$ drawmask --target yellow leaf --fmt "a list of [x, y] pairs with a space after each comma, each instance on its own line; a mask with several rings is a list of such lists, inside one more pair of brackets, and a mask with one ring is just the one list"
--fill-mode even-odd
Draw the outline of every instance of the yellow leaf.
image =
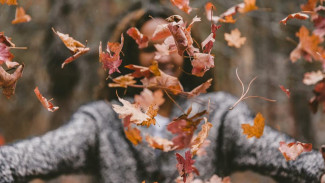
[[257, 113], [257, 114], [254, 120], [254, 125], [252, 126], [248, 124], [243, 124], [241, 125], [243, 130], [243, 134], [246, 134], [248, 139], [254, 136], [257, 138], [260, 138], [263, 134], [265, 124], [265, 120], [261, 113]]

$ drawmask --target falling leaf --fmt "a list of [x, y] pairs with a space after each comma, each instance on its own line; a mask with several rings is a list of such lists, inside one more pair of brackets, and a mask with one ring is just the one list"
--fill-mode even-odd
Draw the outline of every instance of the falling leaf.
[[308, 152], [312, 150], [312, 144], [306, 143], [302, 143], [298, 141], [299, 142], [294, 142], [287, 144], [281, 140], [279, 148], [280, 151], [288, 162], [290, 160], [294, 160], [303, 152]]
[[142, 142], [142, 139], [140, 130], [134, 127], [135, 128], [133, 128], [129, 126], [128, 128], [124, 129], [125, 134], [127, 139], [133, 143], [135, 145], [137, 145]]
[[27, 22], [31, 21], [31, 16], [25, 13], [25, 9], [24, 11], [23, 7], [17, 7], [16, 9], [16, 13], [15, 18], [16, 19], [12, 20], [12, 24], [24, 23]]
[[315, 8], [317, 4], [318, 0], [308, 0], [308, 2], [307, 3], [300, 6], [302, 11], [314, 11]]
[[313, 85], [320, 81], [324, 79], [324, 73], [323, 75], [322, 71], [318, 70], [320, 71], [314, 71], [305, 73], [304, 76], [303, 83], [307, 85]]
[[241, 13], [245, 13], [259, 9], [258, 8], [256, 5], [256, 0], [244, 0], [245, 5], [244, 6], [243, 8], [239, 8], [238, 12], [239, 11]]
[[150, 105], [146, 113], [147, 116], [148, 114], [149, 118], [148, 118], [139, 124], [137, 125], [145, 126], [149, 127], [152, 123], [154, 125], [156, 124], [155, 115], [156, 117], [158, 113], [158, 109], [155, 107], [154, 107], [155, 105], [153, 104], [151, 105]]
[[197, 152], [200, 148], [208, 136], [210, 130], [212, 126], [212, 124], [208, 122], [206, 118], [204, 118], [205, 122], [206, 123], [202, 125], [202, 129], [201, 130], [196, 137], [192, 142], [191, 144], [191, 148], [192, 156], [196, 155]]
[[283, 85], [279, 85], [280, 89], [286, 94], [289, 99], [290, 97], [290, 93], [289, 89], [286, 89]]
[[22, 77], [23, 70], [24, 66], [22, 65], [21, 65], [15, 70], [16, 71], [12, 74], [7, 73], [0, 65], [0, 86], [3, 90], [2, 93], [8, 98], [9, 98], [14, 94], [16, 86], [16, 84], [19, 78]]
[[146, 110], [149, 106], [153, 104], [158, 107], [162, 105], [165, 101], [165, 100], [163, 97], [163, 93], [160, 89], [153, 92], [150, 90], [145, 88], [140, 94], [141, 95], [135, 95], [134, 99], [135, 103], [136, 104], [140, 106], [141, 108]]
[[146, 141], [148, 142], [149, 146], [155, 149], [159, 149], [165, 152], [167, 152], [175, 150], [176, 147], [174, 146], [173, 142], [168, 140], [169, 139], [165, 139], [160, 137], [152, 137], [149, 135], [146, 136]]
[[54, 106], [50, 101], [53, 99], [48, 100], [44, 97], [43, 97], [38, 88], [37, 86], [34, 90], [34, 92], [37, 97], [41, 103], [48, 111], [53, 112], [54, 112], [60, 108], [56, 106]]
[[18, 5], [17, 0], [0, 0], [1, 5], [2, 4], [13, 5]]
[[184, 51], [188, 48], [189, 45], [188, 42], [186, 35], [182, 26], [178, 23], [173, 22], [169, 24], [168, 23], [168, 27], [174, 39], [178, 52], [179, 55], [183, 56]]
[[210, 79], [208, 80], [202, 84], [195, 88], [190, 92], [188, 93], [189, 95], [189, 97], [193, 97], [198, 95], [202, 93], [206, 93], [208, 91], [206, 91], [211, 85], [212, 79]]
[[206, 149], [209, 145], [210, 147], [211, 141], [207, 139], [205, 139], [201, 146], [199, 148], [196, 153], [197, 156], [200, 157], [207, 155], [207, 153], [205, 149], [205, 147]]
[[126, 88], [130, 85], [136, 84], [136, 81], [135, 81], [133, 76], [129, 75], [124, 75], [120, 76], [116, 78], [113, 79], [113, 82], [115, 83], [109, 83], [109, 85], [107, 86], [112, 87], [121, 87]]
[[236, 18], [235, 20], [232, 15], [228, 15], [228, 16], [223, 17], [225, 18], [221, 18], [220, 17], [219, 22], [226, 23], [235, 23], [236, 22]]
[[325, 112], [325, 79], [324, 79], [320, 81], [315, 85], [315, 86], [313, 91], [315, 96], [314, 97], [310, 99], [309, 103], [313, 113], [316, 113], [318, 108], [319, 103], [322, 102], [323, 104], [323, 112]]
[[138, 45], [139, 49], [147, 47], [148, 45], [149, 40], [147, 36], [145, 36], [142, 34], [140, 32], [137, 28], [133, 27], [132, 27], [127, 30], [127, 34], [133, 38], [136, 42]]
[[14, 55], [10, 53], [10, 48], [5, 45], [5, 44], [0, 42], [0, 65], [2, 65], [2, 64], [7, 62], [11, 62], [14, 57]]
[[232, 30], [230, 34], [226, 33], [224, 34], [225, 38], [225, 39], [228, 43], [228, 46], [232, 46], [238, 48], [239, 48], [245, 43], [246, 39], [246, 37], [240, 37], [241, 35], [240, 31], [237, 29], [233, 29], [235, 30]]
[[281, 24], [282, 22], [285, 26], [287, 22], [289, 19], [297, 19], [304, 20], [309, 18], [310, 17], [306, 14], [302, 13], [295, 13], [288, 15], [288, 16], [280, 21]]
[[124, 105], [122, 106], [115, 104], [112, 105], [115, 112], [119, 114], [119, 118], [123, 119], [130, 116], [131, 114], [130, 121], [130, 122], [135, 124], [138, 125], [146, 125], [147, 127], [151, 125], [151, 124], [155, 124], [155, 120], [154, 118], [156, 114], [157, 116], [157, 110], [154, 110], [153, 107], [149, 107], [148, 111], [146, 113], [142, 112], [140, 108], [133, 104], [123, 99], [118, 97], [119, 101]]
[[176, 166], [180, 176], [183, 177], [183, 182], [186, 183], [186, 179], [192, 172], [196, 172], [198, 175], [198, 172], [194, 166], [194, 161], [191, 156], [191, 152], [190, 151], [186, 151], [185, 154], [185, 158], [184, 158], [178, 153], [176, 153], [176, 157], [177, 161], [178, 162]]
[[170, 0], [171, 3], [178, 8], [188, 14], [192, 11], [192, 9], [189, 5], [189, 0]]
[[52, 27], [53, 32], [60, 38], [65, 45], [70, 51], [73, 55], [72, 56], [68, 58], [62, 63], [61, 68], [64, 68], [65, 65], [73, 61], [82, 55], [88, 52], [90, 49], [78, 41], [74, 39], [67, 34], [60, 33], [59, 31], [55, 31], [54, 27], [53, 29]]
[[199, 77], [203, 77], [206, 71], [210, 70], [209, 69], [214, 67], [214, 56], [210, 55], [212, 54], [200, 53], [194, 53], [194, 58], [191, 63], [193, 67], [192, 70], [192, 74]]
[[151, 65], [149, 67], [149, 71], [155, 75], [153, 76], [161, 76], [160, 70], [159, 70], [158, 66], [158, 62], [157, 61], [153, 61]]
[[15, 44], [11, 42], [11, 38], [8, 37], [4, 35], [4, 32], [0, 32], [0, 43], [2, 43], [9, 47], [15, 47]]
[[156, 50], [154, 59], [157, 60], [161, 59], [164, 56], [168, 56], [170, 52], [169, 50], [169, 46], [163, 43], [164, 44], [154, 44], [154, 48], [155, 47], [157, 51]]
[[204, 49], [203, 52], [204, 53], [210, 53], [213, 46], [213, 44], [215, 40], [216, 36], [216, 31], [222, 26], [220, 25], [212, 24], [211, 27], [211, 33], [201, 44], [202, 48]]
[[243, 130], [243, 134], [247, 135], [247, 138], [250, 138], [254, 136], [257, 138], [260, 138], [263, 134], [265, 124], [264, 120], [265, 120], [261, 113], [257, 113], [257, 114], [254, 120], [254, 125], [252, 126], [249, 124], [242, 124], [241, 126]]
[[152, 41], [163, 39], [169, 37], [167, 36], [171, 36], [171, 32], [169, 30], [167, 22], [166, 24], [161, 24], [157, 25], [157, 26], [151, 38]]
[[297, 60], [303, 56], [306, 60], [311, 62], [313, 60], [311, 59], [318, 60], [323, 60], [323, 58], [321, 54], [324, 52], [322, 48], [323, 47], [318, 46], [321, 42], [320, 38], [317, 36], [313, 34], [310, 36], [309, 37], [309, 32], [307, 28], [303, 26], [302, 26], [299, 31], [299, 32], [296, 33], [296, 36], [299, 37], [299, 43], [295, 49], [290, 53], [290, 58], [292, 62], [296, 62]]

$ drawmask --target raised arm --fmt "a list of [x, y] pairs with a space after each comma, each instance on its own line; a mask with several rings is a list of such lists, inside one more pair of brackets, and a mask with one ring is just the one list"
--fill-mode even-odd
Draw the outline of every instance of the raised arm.
[[[246, 105], [243, 104], [230, 111], [225, 108], [220, 124], [218, 137], [219, 153], [223, 160], [223, 166], [227, 167], [224, 173], [225, 175], [237, 170], [245, 170], [249, 169], [271, 177], [280, 182], [319, 182], [322, 175], [325, 171], [324, 162], [321, 153], [315, 150], [314, 151], [301, 154], [295, 161], [286, 161], [285, 159], [278, 149], [280, 141], [291, 142], [295, 142], [296, 140], [283, 133], [275, 130], [268, 126], [265, 126], [264, 133], [260, 139], [256, 139], [255, 137], [248, 139], [242, 133], [241, 123], [250, 123], [252, 126], [254, 117]], [[235, 101], [232, 97], [229, 96], [229, 101], [234, 100], [230, 104]]]
[[49, 132], [42, 136], [20, 141], [0, 148], [0, 183], [19, 182], [25, 182], [36, 177], [46, 179], [60, 175], [80, 171], [87, 172], [91, 170], [95, 172], [98, 164], [96, 159], [98, 153], [97, 140], [98, 130], [100, 122], [101, 116], [91, 104], [83, 107], [73, 115], [70, 121], [65, 125], [53, 131]]

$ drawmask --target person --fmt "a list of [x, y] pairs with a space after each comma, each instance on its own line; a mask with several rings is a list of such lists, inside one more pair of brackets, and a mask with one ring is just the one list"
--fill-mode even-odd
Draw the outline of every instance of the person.
[[[145, 182], [173, 182], [179, 176], [176, 166], [175, 152], [164, 152], [152, 149], [143, 143], [135, 146], [125, 137], [122, 122], [112, 108], [112, 104], [117, 104], [117, 100], [99, 100], [83, 106], [73, 115], [68, 123], [57, 129], [40, 136], [27, 139], [0, 147], [0, 183], [17, 182], [25, 182], [34, 178], [49, 179], [59, 175], [80, 172], [87, 172], [99, 176], [99, 182]], [[259, 139], [252, 138], [248, 139], [242, 134], [241, 123], [253, 122], [254, 115], [245, 104], [240, 104], [233, 110], [228, 109], [238, 100], [226, 92], [210, 92], [199, 96], [193, 101], [180, 98], [176, 99], [177, 103], [184, 109], [192, 106], [194, 112], [204, 110], [210, 101], [211, 106], [208, 118], [213, 124], [208, 137], [211, 143], [206, 149], [206, 155], [195, 158], [195, 165], [200, 173], [199, 178], [206, 180], [214, 174], [223, 177], [228, 175], [235, 171], [249, 169], [271, 177], [280, 182], [319, 182], [324, 172], [325, 168], [321, 153], [315, 150], [302, 154], [294, 161], [286, 161], [278, 149], [279, 141], [292, 142], [296, 140], [265, 125], [263, 136]], [[164, 9], [155, 9], [151, 7], [144, 9], [139, 7], [128, 14], [117, 27], [113, 35], [118, 35], [132, 25], [139, 28], [141, 32], [150, 37], [158, 22], [165, 22], [164, 18], [170, 15], [170, 12]], [[131, 40], [123, 49], [125, 55], [124, 64], [137, 63], [145, 66], [149, 66], [154, 55], [151, 47], [138, 51]], [[182, 76], [179, 66], [185, 68], [186, 64], [183, 57], [176, 54], [168, 56], [158, 61], [160, 69], [181, 79], [191, 76]], [[183, 113], [166, 97], [166, 101], [159, 112], [161, 127], [163, 129], [165, 120], [170, 121]], [[109, 97], [116, 97], [112, 91], [102, 92], [102, 96], [109, 93]], [[194, 82], [184, 82], [184, 88], [190, 88]], [[159, 130], [160, 136], [169, 136], [168, 132]], [[128, 95], [132, 96], [133, 91], [128, 89]], [[155, 17], [153, 20], [148, 15]]]

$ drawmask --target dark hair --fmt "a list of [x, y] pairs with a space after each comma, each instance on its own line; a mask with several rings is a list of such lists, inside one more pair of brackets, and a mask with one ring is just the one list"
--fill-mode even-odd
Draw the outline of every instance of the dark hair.
[[[124, 35], [124, 43], [122, 51], [125, 54], [121, 56], [123, 61], [119, 69], [123, 74], [130, 73], [130, 70], [125, 68], [124, 65], [132, 64], [139, 65], [139, 51], [138, 46], [134, 40], [129, 36], [124, 33], [131, 27], [135, 27], [139, 29], [144, 25], [144, 23], [153, 18], [166, 18], [176, 13], [169, 8], [164, 7], [159, 4], [153, 3], [146, 4], [144, 8], [143, 3], [139, 2], [130, 7], [131, 8], [120, 18], [116, 18], [117, 22], [111, 26], [111, 30], [112, 34], [110, 41], [113, 42], [120, 42], [120, 37], [122, 32]], [[210, 78], [213, 78], [213, 71], [211, 70], [207, 71], [203, 77], [197, 77], [185, 73], [191, 73], [192, 66], [190, 61], [188, 57], [185, 57], [183, 67], [182, 69], [186, 72], [181, 75], [179, 79], [184, 88], [185, 92], [193, 89], [197, 86], [201, 84]], [[117, 98], [116, 91], [120, 95], [133, 97], [135, 93], [139, 93], [142, 89], [134, 88], [129, 87], [126, 91], [124, 88], [108, 88], [109, 81], [107, 80], [103, 82], [102, 81], [98, 95], [98, 98], [104, 98], [110, 100]], [[192, 31], [192, 35], [197, 42], [200, 42], [195, 34], [195, 30], [193, 27]], [[211, 86], [208, 91], [212, 90], [214, 86]], [[119, 75], [115, 73], [112, 77]]]

